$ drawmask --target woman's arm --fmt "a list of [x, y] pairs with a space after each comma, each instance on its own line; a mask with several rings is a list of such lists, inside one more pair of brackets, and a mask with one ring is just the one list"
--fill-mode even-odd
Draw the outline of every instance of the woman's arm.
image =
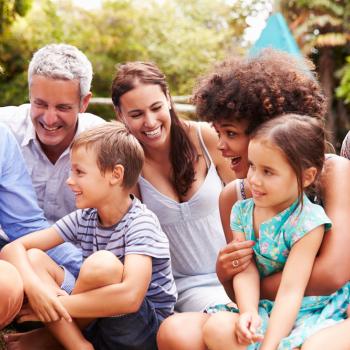
[[295, 243], [290, 252], [282, 274], [281, 284], [280, 284], [263, 343], [260, 348], [262, 350], [276, 350], [282, 338], [288, 335], [293, 327], [298, 314], [306, 286], [310, 276], [315, 258], [320, 246], [324, 232], [324, 226], [322, 225], [313, 230], [307, 234], [297, 242]]
[[[321, 178], [321, 186], [323, 194], [324, 209], [332, 222], [332, 227], [325, 235], [318, 255], [316, 258], [309, 282], [305, 292], [308, 295], [328, 295], [337, 290], [350, 280], [350, 261], [349, 257], [350, 237], [350, 161], [342, 157], [332, 155], [332, 157], [326, 160], [323, 172]], [[281, 273], [267, 277], [262, 282], [262, 293], [263, 297], [273, 300], [276, 294], [281, 278]]]
[[228, 184], [228, 183], [236, 178], [233, 171], [231, 169], [229, 160], [223, 157], [217, 147], [218, 143], [218, 136], [214, 128], [209, 124], [205, 122], [200, 122], [201, 133], [205, 144], [211, 156], [216, 167], [218, 173], [221, 179], [224, 184]]
[[251, 261], [253, 254], [253, 249], [254, 241], [246, 240], [242, 237], [241, 241], [237, 239], [233, 240], [233, 236], [230, 225], [230, 214], [233, 206], [237, 200], [237, 196], [235, 186], [235, 180], [227, 185], [225, 187], [222, 191], [219, 198], [219, 206], [221, 219], [226, 239], [228, 243], [226, 246], [221, 249], [218, 255], [216, 263], [216, 270], [218, 278], [224, 287], [227, 294], [231, 300], [235, 300], [232, 283], [232, 278], [237, 274], [247, 268]]

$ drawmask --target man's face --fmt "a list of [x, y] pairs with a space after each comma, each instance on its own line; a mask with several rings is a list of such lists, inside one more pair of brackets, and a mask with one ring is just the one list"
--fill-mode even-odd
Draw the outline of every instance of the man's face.
[[76, 129], [79, 112], [84, 112], [87, 107], [90, 98], [90, 94], [84, 97], [80, 104], [80, 92], [79, 81], [75, 80], [68, 80], [54, 79], [38, 75], [33, 75], [30, 88], [31, 117], [36, 133], [37, 137], [42, 146], [44, 152], [50, 152], [53, 148], [61, 153], [69, 146], [74, 137]]

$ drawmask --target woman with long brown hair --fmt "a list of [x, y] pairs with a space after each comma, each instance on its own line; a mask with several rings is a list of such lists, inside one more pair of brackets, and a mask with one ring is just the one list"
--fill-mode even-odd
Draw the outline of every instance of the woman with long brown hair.
[[206, 307], [219, 303], [225, 304], [230, 302], [215, 273], [215, 260], [220, 248], [226, 243], [220, 219], [218, 202], [223, 183], [227, 183], [234, 178], [228, 162], [221, 156], [216, 147], [218, 139], [215, 130], [207, 123], [182, 120], [177, 116], [164, 75], [152, 62], [130, 62], [118, 66], [112, 86], [112, 99], [118, 119], [122, 121], [142, 145], [145, 155], [145, 163], [135, 192], [149, 208], [158, 216], [163, 230], [169, 238], [173, 272], [178, 292], [178, 301], [175, 308], [178, 311], [203, 311]]

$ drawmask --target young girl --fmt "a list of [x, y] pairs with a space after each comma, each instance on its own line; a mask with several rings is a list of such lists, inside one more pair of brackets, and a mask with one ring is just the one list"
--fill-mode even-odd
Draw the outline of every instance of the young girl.
[[[309, 279], [315, 258], [321, 244], [324, 232], [331, 227], [330, 221], [321, 206], [311, 203], [303, 191], [315, 186], [324, 163], [324, 131], [319, 122], [312, 118], [295, 115], [285, 115], [264, 123], [252, 134], [248, 149], [249, 168], [247, 178], [253, 198], [237, 202], [232, 209], [231, 223], [234, 239], [243, 240], [248, 239], [256, 242], [254, 248], [255, 258], [245, 270], [235, 276], [233, 286], [240, 314], [218, 312], [208, 319], [203, 328], [205, 344], [211, 349], [244, 349], [248, 344], [250, 349], [261, 349], [266, 350], [299, 348], [309, 336], [321, 329], [345, 320], [350, 288], [346, 285], [330, 296], [304, 297], [305, 289]], [[283, 269], [281, 283], [279, 287], [275, 302], [264, 300], [259, 301], [260, 277], [264, 277]], [[215, 307], [208, 311], [215, 312]]]

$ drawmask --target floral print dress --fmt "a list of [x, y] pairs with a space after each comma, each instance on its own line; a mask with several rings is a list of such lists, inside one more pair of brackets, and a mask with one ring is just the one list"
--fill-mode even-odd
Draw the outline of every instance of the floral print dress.
[[[260, 229], [259, 239], [256, 238], [253, 228], [253, 217], [254, 201], [250, 199], [237, 202], [232, 209], [231, 216], [231, 226], [232, 230], [245, 233], [246, 239], [255, 241], [254, 251], [257, 267], [262, 278], [282, 270], [292, 247], [298, 240], [318, 226], [325, 225], [325, 231], [331, 227], [331, 223], [321, 206], [314, 204], [304, 195], [302, 206], [295, 202], [288, 208], [271, 219], [261, 224]], [[329, 296], [307, 296], [303, 298], [302, 304], [293, 328], [289, 336], [283, 339], [277, 350], [289, 350], [302, 345], [306, 339], [316, 332], [324, 328], [338, 323], [346, 318], [346, 311], [350, 298], [350, 286], [348, 282], [341, 289]], [[261, 329], [262, 334], [266, 332], [267, 325], [274, 303], [268, 300], [260, 300], [259, 305], [259, 313], [263, 321]], [[259, 349], [260, 344], [256, 343], [249, 346], [248, 350]]]

